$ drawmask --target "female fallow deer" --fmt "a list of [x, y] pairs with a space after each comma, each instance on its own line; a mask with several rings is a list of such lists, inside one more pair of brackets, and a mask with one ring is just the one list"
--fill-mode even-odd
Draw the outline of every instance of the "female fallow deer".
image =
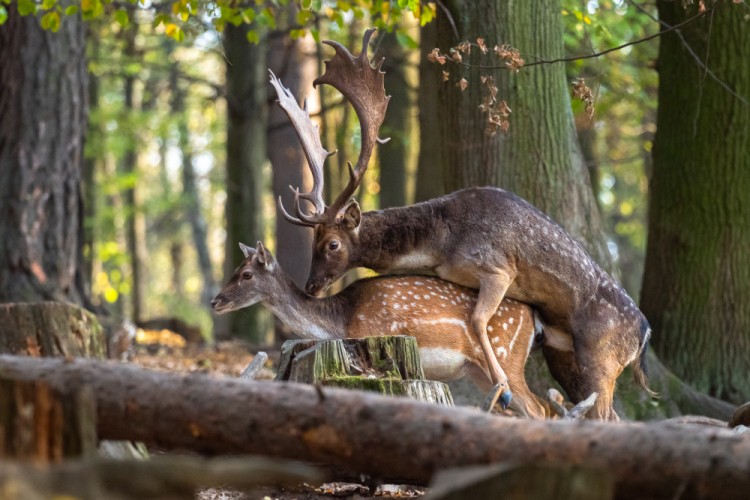
[[[323, 202], [323, 164], [329, 153], [324, 150], [310, 117], [272, 74], [271, 80], [279, 96], [279, 104], [287, 112], [299, 136], [313, 174], [314, 186], [309, 194], [294, 190], [296, 217], [290, 216], [278, 202], [287, 221], [314, 228], [312, 268], [306, 287], [307, 293], [318, 294], [352, 267], [367, 267], [382, 273], [397, 272], [433, 273], [449, 281], [480, 291], [470, 322], [486, 357], [497, 393], [507, 380], [494, 355], [486, 328], [505, 295], [536, 307], [545, 326], [544, 354], [553, 375], [576, 404], [595, 391], [600, 395], [590, 414], [596, 418], [618, 420], [612, 404], [615, 383], [625, 366], [638, 359], [633, 371], [635, 379], [646, 391], [645, 352], [650, 334], [648, 322], [625, 291], [599, 266], [571, 236], [538, 209], [512, 193], [492, 187], [466, 189], [416, 205], [362, 213], [356, 201], [350, 199], [364, 176], [375, 143], [389, 100], [384, 91], [382, 61], [374, 69], [366, 53], [373, 30], [366, 32], [361, 53], [357, 58], [339, 43], [327, 41], [336, 53], [314, 84], [330, 84], [350, 100], [360, 121], [362, 146], [355, 168], [350, 167], [350, 182], [329, 207]], [[314, 206], [314, 213], [304, 213], [299, 201], [307, 200]]]
[[[482, 350], [468, 325], [477, 296], [477, 292], [434, 277], [404, 275], [363, 279], [355, 282], [336, 295], [320, 299], [312, 297], [299, 290], [278, 264], [271, 253], [259, 242], [256, 250], [240, 243], [245, 259], [211, 304], [215, 312], [224, 313], [247, 307], [261, 301], [288, 327], [299, 337], [315, 339], [352, 338], [387, 335], [410, 335], [416, 338], [426, 378], [447, 381], [468, 375], [482, 390], [488, 390], [492, 384]], [[542, 334], [531, 307], [507, 298], [490, 320], [488, 328], [494, 354], [505, 367], [514, 390], [513, 409], [529, 417], [542, 418], [550, 414], [549, 406], [530, 391], [525, 381], [524, 370], [529, 351]]]

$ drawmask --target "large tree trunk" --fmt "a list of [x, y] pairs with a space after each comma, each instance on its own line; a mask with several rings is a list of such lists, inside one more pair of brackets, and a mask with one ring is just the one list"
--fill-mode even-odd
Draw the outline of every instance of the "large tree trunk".
[[[450, 82], [441, 85], [438, 105], [441, 134], [438, 140], [445, 160], [445, 182], [448, 192], [468, 186], [497, 185], [519, 194], [556, 220], [585, 245], [596, 261], [606, 269], [611, 269], [611, 260], [604, 241], [600, 216], [576, 136], [564, 66], [556, 64], [524, 68], [519, 72], [497, 70], [493, 73], [499, 89], [498, 100], [506, 100], [512, 110], [509, 134], [498, 133], [492, 136], [485, 134], [487, 116], [478, 109], [485, 92], [479, 78], [486, 70], [464, 69], [463, 76], [471, 83], [463, 93], [455, 87], [459, 71], [457, 65], [446, 68], [454, 73]], [[564, 54], [560, 0], [528, 2], [507, 2], [495, 0], [480, 0], [473, 2], [447, 2], [458, 32], [459, 40], [442, 9], [438, 9], [438, 42], [442, 52], [461, 41], [483, 37], [490, 46], [508, 43], [523, 53], [554, 59]], [[475, 48], [466, 60], [476, 65], [499, 62], [496, 57], [481, 58], [479, 50]], [[435, 77], [445, 68], [436, 66]]]
[[376, 57], [386, 57], [382, 69], [388, 76], [385, 81], [386, 92], [391, 98], [380, 133], [381, 137], [389, 137], [390, 141], [378, 147], [377, 153], [380, 172], [380, 208], [403, 206], [407, 204], [407, 164], [407, 146], [410, 136], [411, 97], [406, 74], [406, 55], [394, 33], [381, 33], [380, 50]]
[[0, 28], [0, 301], [58, 300], [81, 303], [84, 294], [75, 278], [80, 271], [81, 177], [83, 146], [87, 120], [87, 74], [85, 60], [84, 26], [79, 16], [66, 17], [58, 33], [44, 32], [34, 16], [21, 17], [14, 6], [9, 6], [7, 22]]
[[[290, 207], [294, 198], [288, 186], [300, 187], [304, 192], [308, 192], [312, 185], [312, 177], [298, 138], [286, 114], [274, 100], [271, 106], [268, 123], [268, 157], [272, 163], [274, 200], [281, 197], [286, 207]], [[313, 92], [312, 82], [315, 76], [316, 66], [314, 40], [310, 37], [294, 40], [287, 35], [280, 34], [269, 43], [268, 61], [269, 66], [299, 102], [312, 97]], [[286, 272], [299, 287], [303, 287], [308, 277], [312, 245], [312, 229], [294, 225], [277, 214], [276, 221], [276, 253], [278, 261]]]
[[333, 465], [352, 473], [366, 473], [385, 479], [426, 483], [437, 470], [454, 466], [508, 462], [512, 463], [559, 466], [581, 465], [605, 469], [613, 476], [617, 494], [624, 497], [673, 498], [680, 494], [686, 497], [743, 498], [750, 484], [750, 438], [725, 429], [664, 423], [648, 424], [617, 424], [589, 421], [536, 421], [495, 417], [475, 410], [450, 408], [356, 392], [292, 384], [262, 383], [152, 372], [131, 366], [81, 360], [70, 363], [63, 360], [0, 356], [0, 379], [42, 382], [61, 392], [90, 385], [97, 399], [99, 435], [104, 438], [136, 439], [167, 448], [187, 448], [206, 453], [255, 453]]
[[[266, 133], [267, 121], [266, 84], [267, 78], [264, 35], [259, 44], [252, 44], [247, 40], [248, 25], [237, 26], [227, 24], [223, 41], [226, 59], [226, 94], [228, 114], [227, 132], [226, 225], [226, 248], [224, 272], [226, 282], [243, 259], [238, 243], [263, 239], [264, 227], [262, 196], [264, 182], [261, 171], [266, 158]], [[225, 328], [217, 327], [217, 336], [221, 338], [240, 337], [256, 342], [265, 342], [271, 316], [258, 304], [227, 316]], [[225, 321], [217, 320], [217, 324], [224, 326]]]
[[[747, 198], [750, 187], [750, 107], [733, 94], [750, 99], [750, 33], [742, 6], [718, 1], [709, 15], [680, 29], [685, 43], [673, 32], [662, 36], [658, 62], [660, 81], [653, 173], [650, 185], [650, 208], [648, 244], [641, 305], [654, 329], [653, 343], [658, 354], [675, 373], [699, 389], [736, 402], [750, 398], [750, 293], [750, 205]], [[658, 1], [660, 19], [672, 26], [697, 13], [697, 3], [684, 10], [681, 2]], [[697, 65], [685, 44], [707, 61], [709, 69], [732, 90], [724, 88]]]

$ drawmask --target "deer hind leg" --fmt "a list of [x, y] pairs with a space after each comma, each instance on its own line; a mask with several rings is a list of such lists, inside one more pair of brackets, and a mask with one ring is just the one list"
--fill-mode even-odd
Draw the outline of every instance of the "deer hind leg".
[[509, 274], [505, 272], [485, 275], [480, 277], [480, 287], [477, 301], [472, 316], [472, 329], [482, 349], [494, 387], [483, 404], [483, 410], [490, 411], [500, 397], [501, 407], [506, 408], [513, 397], [508, 383], [508, 378], [498, 361], [496, 355], [493, 351], [487, 333], [488, 322], [496, 312], [512, 280]]

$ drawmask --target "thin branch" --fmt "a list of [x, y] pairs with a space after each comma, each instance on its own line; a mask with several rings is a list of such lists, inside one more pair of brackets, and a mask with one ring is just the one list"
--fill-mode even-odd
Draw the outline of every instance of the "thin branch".
[[[704, 78], [706, 73], [723, 88], [732, 95], [746, 105], [750, 104], [744, 97], [738, 94], [714, 73], [701, 59], [699, 55], [695, 52], [689, 44], [680, 30], [676, 28], [675, 32], [682, 44], [700, 68], [705, 71]], [[643, 7], [633, 0], [627, 0], [628, 3], [660, 25], [670, 31], [673, 27], [654, 16]], [[713, 20], [713, 9], [711, 19]], [[708, 41], [710, 42], [710, 32]], [[666, 30], [661, 33], [666, 33]]]
[[[653, 39], [680, 28], [704, 16], [713, 9], [707, 9], [706, 11], [699, 13], [692, 17], [680, 23], [669, 28], [643, 38], [635, 40], [598, 52], [590, 54], [550, 59], [537, 58], [534, 62], [524, 64], [523, 68], [544, 64], [553, 64], [563, 62], [569, 62], [600, 57], [609, 53], [621, 50], [627, 47], [639, 44]], [[464, 62], [459, 63], [465, 67], [483, 69], [508, 69], [505, 65], [500, 66], [494, 65], [490, 66], [482, 65], [474, 65]], [[526, 54], [522, 54], [526, 57], [531, 57]]]

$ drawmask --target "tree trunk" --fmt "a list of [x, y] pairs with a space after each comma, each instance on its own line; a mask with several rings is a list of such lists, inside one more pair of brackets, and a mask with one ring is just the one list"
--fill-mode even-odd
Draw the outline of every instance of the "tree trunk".
[[[281, 197], [286, 207], [292, 206], [293, 198], [289, 186], [298, 187], [305, 192], [311, 191], [312, 177], [298, 138], [286, 114], [274, 100], [270, 109], [268, 124], [268, 157], [272, 164], [274, 201]], [[313, 96], [312, 82], [315, 76], [316, 62], [312, 55], [315, 50], [313, 38], [293, 40], [287, 35], [278, 34], [269, 45], [268, 58], [269, 67], [282, 81], [296, 99], [301, 102]], [[278, 261], [286, 272], [299, 287], [303, 288], [308, 276], [311, 258], [312, 240], [313, 233], [311, 229], [294, 225], [277, 214], [276, 221], [276, 253]]]
[[[746, 299], [750, 294], [750, 207], [746, 199], [750, 188], [750, 107], [733, 94], [750, 99], [750, 34], [742, 7], [728, 2], [716, 2], [707, 16], [680, 29], [686, 43], [731, 90], [725, 89], [696, 64], [688, 49], [674, 32], [664, 35], [661, 40], [658, 64], [660, 80], [653, 172], [650, 183], [649, 232], [641, 305], [654, 330], [653, 341], [656, 352], [672, 371], [698, 389], [736, 403], [750, 399], [750, 304]], [[685, 10], [680, 2], [659, 1], [658, 8], [661, 19], [672, 26], [697, 13], [697, 4]]]
[[[143, 255], [143, 243], [142, 239], [145, 232], [138, 226], [143, 224], [136, 194], [136, 180], [138, 176], [138, 133], [134, 123], [136, 111], [135, 106], [135, 88], [136, 76], [128, 73], [124, 79], [124, 109], [126, 123], [131, 124], [128, 128], [127, 147], [122, 159], [120, 168], [122, 173], [128, 178], [128, 183], [122, 194], [123, 206], [125, 213], [125, 230], [131, 277], [130, 314], [132, 321], [136, 322], [142, 319], [144, 302]], [[124, 31], [125, 44], [124, 55], [130, 60], [134, 60], [136, 56], [136, 40], [138, 25], [134, 23]]]
[[[509, 134], [498, 133], [492, 136], [485, 133], [487, 117], [479, 110], [485, 91], [479, 77], [487, 72], [466, 68], [460, 76], [458, 66], [442, 67], [453, 72], [450, 82], [441, 84], [438, 109], [441, 132], [439, 140], [445, 160], [445, 181], [447, 192], [468, 186], [497, 185], [519, 194], [558, 222], [584, 244], [596, 261], [606, 269], [611, 269], [611, 260], [604, 241], [601, 220], [576, 135], [564, 66], [555, 64], [522, 68], [519, 72], [496, 70], [494, 76], [499, 90], [497, 100], [506, 100], [512, 110]], [[509, 43], [522, 53], [553, 59], [564, 55], [560, 0], [547, 0], [535, 2], [506, 2], [495, 0], [480, 0], [473, 2], [447, 2], [459, 33], [458, 40], [442, 9], [438, 9], [438, 41], [442, 52], [464, 40], [474, 41], [481, 36], [490, 47]], [[465, 59], [475, 65], [497, 63], [497, 57], [480, 57], [481, 52], [476, 48]], [[461, 75], [470, 83], [463, 93], [455, 85]]]
[[80, 258], [82, 212], [81, 207], [81, 170], [83, 159], [83, 145], [87, 121], [87, 74], [85, 60], [84, 26], [79, 16], [66, 17], [57, 34], [42, 30], [35, 16], [20, 17], [14, 5], [7, 9], [9, 17], [0, 30], [0, 301], [56, 300], [81, 303], [85, 292], [79, 288], [77, 273], [82, 272]]
[[188, 126], [188, 114], [185, 108], [185, 90], [180, 87], [178, 80], [178, 65], [174, 62], [170, 72], [170, 80], [172, 92], [172, 114], [177, 120], [177, 125], [179, 136], [179, 147], [182, 154], [182, 199], [186, 216], [192, 233], [192, 245], [196, 253], [199, 269], [203, 282], [200, 298], [202, 306], [208, 308], [212, 298], [218, 292], [214, 279], [208, 244], [207, 225], [203, 214], [201, 201], [197, 186], [190, 140], [190, 132]]
[[[263, 239], [264, 231], [262, 196], [264, 184], [262, 169], [266, 159], [267, 98], [266, 93], [267, 78], [264, 35], [259, 44], [252, 44], [247, 40], [248, 25], [238, 27], [228, 24], [224, 32], [224, 46], [226, 61], [226, 92], [228, 115], [227, 132], [226, 225], [227, 223], [224, 273], [226, 282], [243, 259], [238, 243]], [[264, 343], [270, 322], [270, 315], [258, 304], [226, 317], [226, 328], [217, 328], [217, 336], [221, 338], [240, 337], [250, 341]]]
[[0, 356], [0, 378], [4, 380], [41, 381], [62, 392], [90, 384], [97, 400], [99, 437], [114, 439], [135, 439], [166, 448], [187, 448], [206, 453], [255, 453], [334, 465], [353, 473], [367, 473], [383, 479], [425, 483], [440, 469], [457, 466], [506, 462], [558, 466], [578, 465], [604, 468], [612, 474], [617, 494], [622, 497], [673, 498], [677, 495], [707, 498], [743, 498], [750, 485], [750, 439], [726, 429], [672, 423], [632, 424], [585, 421], [540, 421], [500, 418], [468, 409], [449, 408], [364, 393], [290, 384], [266, 383], [152, 372], [131, 366], [83, 360], [67, 363], [63, 360]]
[[407, 204], [407, 146], [410, 136], [411, 121], [410, 116], [412, 109], [410, 91], [406, 75], [406, 55], [397, 38], [395, 32], [385, 33], [381, 34], [380, 50], [375, 59], [386, 57], [382, 69], [388, 76], [385, 81], [386, 92], [391, 98], [379, 135], [383, 137], [389, 137], [390, 141], [378, 147], [377, 151], [380, 173], [380, 208], [399, 207]]
[[445, 168], [442, 162], [443, 158], [440, 149], [435, 142], [439, 140], [440, 128], [438, 113], [438, 91], [440, 83], [440, 71], [435, 64], [428, 61], [427, 56], [431, 50], [437, 46], [437, 22], [431, 22], [421, 28], [418, 101], [420, 147], [419, 151], [415, 192], [415, 201], [419, 202], [440, 196], [445, 194], [443, 175]]

